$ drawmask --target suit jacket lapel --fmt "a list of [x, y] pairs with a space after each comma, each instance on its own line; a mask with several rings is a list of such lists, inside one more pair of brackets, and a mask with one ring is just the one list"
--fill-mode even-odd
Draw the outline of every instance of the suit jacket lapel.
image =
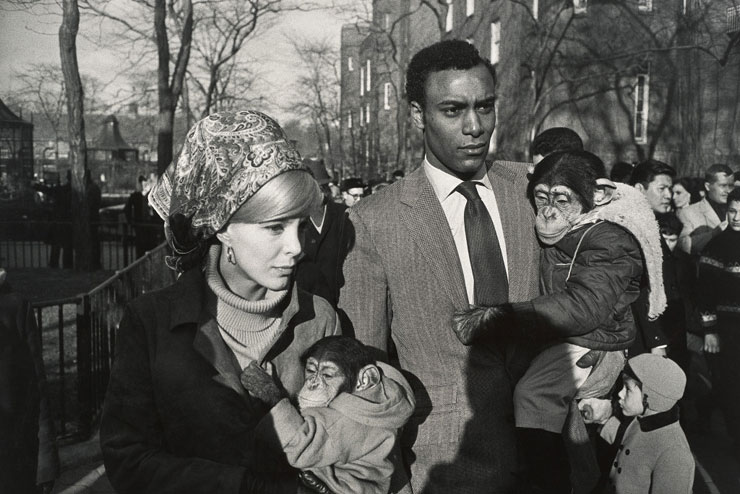
[[443, 210], [421, 166], [420, 167], [404, 180], [400, 199], [401, 203], [407, 206], [406, 210], [400, 212], [402, 220], [428, 264], [430, 270], [437, 279], [443, 291], [457, 307], [466, 307], [468, 303], [462, 269], [450, 228]]
[[531, 211], [523, 210], [521, 197], [526, 194], [526, 190], [519, 190], [519, 186], [509, 177], [498, 169], [495, 162], [490, 168], [488, 174], [491, 182], [502, 223], [506, 246], [509, 281], [509, 300], [521, 300], [526, 297], [527, 285], [522, 282], [522, 278], [516, 273], [524, 273], [528, 268], [523, 253], [516, 247], [530, 244], [524, 235], [534, 235], [533, 231], [527, 231], [520, 226], [526, 214], [532, 214]]

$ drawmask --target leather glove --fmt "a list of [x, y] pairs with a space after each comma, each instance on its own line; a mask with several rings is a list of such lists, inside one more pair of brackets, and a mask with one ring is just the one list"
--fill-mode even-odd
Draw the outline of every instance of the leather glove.
[[288, 396], [285, 390], [276, 382], [274, 378], [263, 369], [253, 360], [242, 372], [240, 376], [240, 380], [243, 387], [253, 396], [272, 408], [282, 399]]

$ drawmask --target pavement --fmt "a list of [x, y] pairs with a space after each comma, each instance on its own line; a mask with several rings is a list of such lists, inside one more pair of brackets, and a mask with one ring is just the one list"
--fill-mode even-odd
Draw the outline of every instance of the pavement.
[[[730, 442], [719, 413], [715, 413], [708, 433], [691, 432], [687, 434], [696, 462], [696, 471], [694, 487], [694, 494], [740, 494], [740, 463], [730, 455]], [[102, 459], [97, 433], [93, 438], [85, 442], [67, 445], [60, 448], [60, 458], [62, 465], [62, 474], [55, 484], [52, 494], [116, 494], [107, 478]]]

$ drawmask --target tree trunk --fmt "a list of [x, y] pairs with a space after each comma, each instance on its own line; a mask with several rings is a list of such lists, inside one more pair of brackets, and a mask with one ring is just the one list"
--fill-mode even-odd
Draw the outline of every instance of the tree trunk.
[[77, 0], [63, 0], [63, 12], [62, 23], [59, 30], [59, 37], [61, 64], [66, 86], [67, 100], [69, 151], [69, 157], [72, 173], [72, 213], [75, 259], [75, 269], [88, 271], [94, 269], [92, 254], [90, 219], [86, 189], [86, 147], [83, 110], [83, 92], [79, 72], [76, 49], [76, 38], [79, 27], [79, 10]]

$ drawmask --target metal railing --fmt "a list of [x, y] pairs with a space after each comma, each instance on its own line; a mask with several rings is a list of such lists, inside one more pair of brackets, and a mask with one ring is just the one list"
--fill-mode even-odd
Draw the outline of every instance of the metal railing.
[[162, 244], [87, 293], [65, 299], [34, 303], [37, 321], [42, 334], [46, 339], [44, 345], [57, 345], [56, 353], [58, 362], [47, 369], [52, 409], [55, 413], [60, 437], [83, 440], [89, 436], [101, 410], [107, 387], [115, 348], [115, 332], [122, 316], [125, 305], [134, 298], [142, 294], [171, 284], [175, 279], [175, 274], [165, 265], [164, 258], [168, 253], [167, 244]]
[[[6, 269], [25, 268], [60, 267], [64, 265], [62, 250], [70, 247], [63, 244], [59, 237], [61, 232], [66, 232], [69, 236], [67, 242], [71, 242], [72, 223], [30, 220], [0, 222], [0, 262]], [[93, 225], [96, 248], [99, 262], [99, 269], [108, 270], [121, 270], [136, 258], [137, 235], [148, 233], [153, 237], [161, 234], [162, 227], [158, 225], [146, 224], [132, 226], [124, 222], [101, 222]], [[52, 266], [51, 257], [55, 249], [56, 265]]]

